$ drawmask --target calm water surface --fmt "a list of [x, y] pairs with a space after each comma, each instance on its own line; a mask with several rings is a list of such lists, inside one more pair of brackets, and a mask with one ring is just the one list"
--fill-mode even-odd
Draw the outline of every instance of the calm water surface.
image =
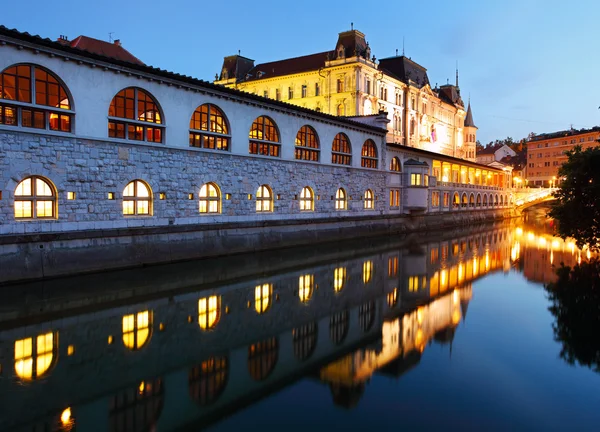
[[2, 288], [7, 299], [0, 307], [0, 430], [44, 431], [260, 430], [473, 429], [556, 429], [597, 430], [600, 417], [600, 375], [584, 366], [567, 364], [560, 356], [562, 343], [555, 340], [549, 298], [543, 286], [556, 280], [551, 265], [572, 264], [587, 257], [570, 243], [552, 237], [549, 225], [532, 220], [393, 239], [380, 239], [118, 272]]

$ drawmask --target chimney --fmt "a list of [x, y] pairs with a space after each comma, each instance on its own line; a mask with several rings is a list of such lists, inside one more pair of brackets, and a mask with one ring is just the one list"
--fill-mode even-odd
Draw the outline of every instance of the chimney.
[[56, 42], [58, 42], [64, 45], [68, 45], [69, 44], [69, 40], [67, 36], [65, 35], [60, 35]]
[[120, 39], [115, 39], [117, 40], [114, 40], [113, 44], [114, 42], [114, 46], [115, 45], [120, 47], [121, 45]]

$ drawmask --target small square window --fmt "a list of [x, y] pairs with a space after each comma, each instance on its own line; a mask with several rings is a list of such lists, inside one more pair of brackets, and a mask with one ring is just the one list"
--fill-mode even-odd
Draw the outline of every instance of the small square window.
[[113, 337], [114, 336], [110, 335], [109, 334], [108, 339], [107, 341], [110, 346], [113, 342]]
[[160, 192], [162, 193], [159, 193], [159, 199], [161, 200], [165, 200], [166, 198], [166, 194], [164, 192]]
[[294, 200], [297, 200], [298, 198], [298, 196], [296, 195], [294, 195]]
[[231, 198], [231, 194], [230, 193], [226, 193], [225, 195], [225, 199], [228, 200], [232, 199]]
[[67, 192], [67, 199], [70, 200], [75, 200], [76, 196], [75, 192]]
[[189, 194], [188, 195], [188, 200], [192, 200], [194, 199], [194, 195], [195, 194], [191, 193]]
[[2, 200], [2, 191], [0, 191], [0, 200]]
[[[279, 194], [277, 194], [277, 200], [280, 200], [281, 199], [281, 195]], [[1, 196], [0, 194], [0, 198], [1, 200]]]
[[115, 199], [115, 195], [114, 192], [108, 192], [108, 198], [109, 200], [113, 200]]
[[69, 356], [73, 355], [75, 350], [74, 351], [74, 347], [73, 345], [69, 345], [67, 349], [67, 355]]
[[248, 194], [248, 200], [252, 200], [252, 194]]
[[319, 202], [320, 198], [320, 195], [317, 195], [317, 199]]

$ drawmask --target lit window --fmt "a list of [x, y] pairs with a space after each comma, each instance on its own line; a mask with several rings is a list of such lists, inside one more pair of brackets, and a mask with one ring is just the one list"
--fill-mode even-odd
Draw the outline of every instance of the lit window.
[[200, 188], [199, 197], [199, 213], [220, 213], [221, 209], [221, 194], [219, 189], [217, 185], [213, 183], [206, 183]]
[[251, 377], [258, 381], [266, 379], [274, 369], [276, 365], [278, 357], [278, 342], [276, 338], [272, 338], [250, 345], [248, 351], [248, 366]]
[[344, 106], [343, 104], [339, 104], [337, 107], [337, 115], [339, 116], [343, 116], [344, 114]]
[[296, 328], [292, 330], [294, 353], [299, 360], [305, 360], [309, 358], [315, 350], [317, 341], [317, 324], [313, 322], [306, 325]]
[[314, 205], [313, 192], [310, 187], [304, 187], [301, 192], [300, 197], [300, 201], [299, 203], [301, 211], [314, 211]]
[[261, 116], [254, 120], [249, 133], [249, 153], [253, 154], [276, 157], [280, 157], [280, 151], [281, 145], [277, 128], [273, 120], [265, 116]]
[[369, 260], [370, 261], [365, 261], [363, 264], [363, 281], [365, 284], [371, 281], [373, 273], [373, 262]]
[[397, 288], [394, 288], [392, 292], [388, 293], [387, 298], [387, 302], [389, 307], [392, 308], [396, 306], [397, 304], [398, 297], [397, 292], [398, 291]]
[[390, 163], [390, 171], [396, 172], [400, 172], [401, 170], [401, 166], [400, 161], [398, 157], [393, 157]]
[[422, 184], [421, 179], [422, 181], [422, 175], [417, 173], [411, 173], [411, 186], [421, 186]]
[[347, 136], [342, 133], [338, 133], [334, 138], [332, 146], [332, 164], [351, 165], [351, 147], [350, 142]]
[[131, 314], [123, 316], [122, 321], [123, 341], [125, 346], [132, 350], [137, 350], [141, 348], [149, 341], [151, 328], [151, 314], [148, 310], [134, 314]]
[[390, 207], [399, 207], [400, 205], [400, 190], [398, 189], [390, 189], [389, 193], [389, 197]]
[[339, 188], [336, 192], [335, 201], [335, 209], [338, 210], [346, 210], [347, 208], [347, 204], [346, 193], [344, 189], [343, 188]]
[[256, 193], [256, 212], [273, 212], [273, 196], [270, 188], [266, 185], [261, 185], [258, 189]]
[[374, 323], [375, 317], [375, 303], [372, 301], [363, 305], [359, 306], [359, 324], [363, 331], [367, 331], [370, 330]]
[[319, 141], [315, 130], [311, 126], [305, 125], [297, 133], [295, 141], [295, 159], [300, 160], [319, 161]]
[[255, 287], [255, 309], [257, 313], [261, 314], [267, 311], [271, 305], [272, 299], [272, 291], [273, 287], [272, 284], [263, 284]]
[[[7, 68], [0, 75], [0, 124], [11, 126], [17, 126], [66, 132], [71, 132], [73, 116], [71, 112], [71, 103], [65, 87], [61, 84], [56, 76], [40, 66], [28, 65], [20, 65]], [[11, 105], [10, 101], [18, 102], [18, 105]]]
[[341, 77], [340, 79], [337, 79], [337, 93], [341, 93], [344, 92], [344, 81]]
[[109, 108], [108, 137], [162, 143], [164, 127], [158, 104], [152, 96], [142, 89], [132, 87], [120, 91], [112, 100]]
[[200, 328], [204, 330], [213, 329], [220, 320], [220, 306], [221, 300], [220, 296], [213, 295], [209, 297], [200, 299], [198, 305], [198, 320]]
[[134, 180], [125, 187], [123, 194], [123, 215], [152, 215], [152, 197], [150, 187], [144, 182], [140, 180]]
[[365, 191], [364, 198], [364, 208], [367, 209], [373, 209], [374, 207], [374, 199], [372, 191], [369, 189]]
[[363, 145], [361, 153], [361, 166], [367, 168], [377, 168], [377, 149], [375, 144], [372, 140], [368, 139]]
[[334, 268], [334, 285], [333, 283], [334, 292], [339, 293], [344, 287], [346, 279], [346, 268], [344, 267]]
[[195, 110], [190, 121], [189, 146], [195, 147], [228, 151], [230, 146], [230, 138], [227, 120], [221, 109], [214, 105], [210, 104], [203, 104]]
[[18, 377], [25, 380], [31, 380], [39, 378], [45, 374], [51, 368], [57, 348], [56, 335], [51, 332], [37, 336], [15, 341], [14, 346], [14, 361], [15, 371]]
[[201, 405], [208, 405], [216, 401], [223, 391], [227, 382], [228, 370], [228, 362], [226, 357], [211, 357], [190, 370], [188, 379], [189, 385], [190, 396]]
[[54, 188], [49, 181], [41, 177], [33, 176], [25, 179], [20, 182], [15, 189], [14, 213], [16, 219], [49, 219], [56, 218], [56, 193]]
[[349, 325], [349, 311], [342, 311], [331, 316], [330, 321], [330, 337], [333, 342], [338, 345], [342, 343], [345, 339], [348, 333]]
[[299, 297], [301, 302], [308, 302], [312, 296], [313, 292], [314, 284], [314, 275], [310, 274], [305, 275], [301, 275], [299, 278]]
[[408, 286], [409, 292], [415, 292], [419, 291], [420, 287], [419, 282], [420, 284], [420, 278], [417, 276], [410, 276], [408, 280]]
[[399, 257], [396, 256], [388, 258], [388, 277], [392, 277], [397, 276], [398, 272], [398, 258]]

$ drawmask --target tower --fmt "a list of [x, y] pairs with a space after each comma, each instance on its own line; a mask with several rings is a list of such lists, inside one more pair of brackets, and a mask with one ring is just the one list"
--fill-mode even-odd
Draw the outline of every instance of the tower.
[[477, 128], [474, 123], [473, 118], [472, 110], [469, 99], [467, 112], [464, 123], [464, 137], [463, 141], [465, 148], [465, 157], [472, 161], [476, 161], [476, 140]]

